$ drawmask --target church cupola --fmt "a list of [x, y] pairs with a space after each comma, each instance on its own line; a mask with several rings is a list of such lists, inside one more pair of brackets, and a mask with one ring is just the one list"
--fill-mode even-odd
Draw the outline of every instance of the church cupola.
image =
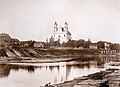
[[67, 31], [68, 30], [68, 26], [67, 22], [65, 22], [64, 27]]
[[55, 20], [55, 25], [57, 25], [57, 22]]
[[55, 21], [54, 28], [54, 32], [58, 31], [58, 25]]

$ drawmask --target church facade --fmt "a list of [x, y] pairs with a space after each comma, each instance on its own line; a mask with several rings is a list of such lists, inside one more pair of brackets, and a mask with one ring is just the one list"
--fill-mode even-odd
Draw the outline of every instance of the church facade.
[[70, 40], [71, 40], [71, 34], [68, 29], [68, 25], [66, 21], [63, 27], [59, 26], [58, 26], [57, 22], [55, 22], [54, 27], [53, 31], [54, 29], [53, 33], [53, 37], [54, 41], [59, 41], [61, 43], [66, 42]]

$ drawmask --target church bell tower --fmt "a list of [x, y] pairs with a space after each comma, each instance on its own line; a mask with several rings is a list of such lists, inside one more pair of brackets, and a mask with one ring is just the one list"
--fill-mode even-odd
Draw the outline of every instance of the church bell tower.
[[65, 22], [64, 27], [65, 30], [68, 31], [68, 26], [67, 22]]
[[58, 25], [55, 21], [54, 28], [54, 32], [57, 32], [58, 30]]

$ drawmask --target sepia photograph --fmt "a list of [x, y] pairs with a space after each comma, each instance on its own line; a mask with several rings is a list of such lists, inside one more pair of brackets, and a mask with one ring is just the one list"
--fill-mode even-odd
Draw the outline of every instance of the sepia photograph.
[[0, 87], [120, 87], [120, 0], [0, 0]]

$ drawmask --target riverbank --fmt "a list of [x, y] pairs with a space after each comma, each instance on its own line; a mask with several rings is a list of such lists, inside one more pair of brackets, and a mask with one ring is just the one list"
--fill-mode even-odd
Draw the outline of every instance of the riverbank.
[[95, 55], [99, 53], [99, 52], [98, 50], [86, 49], [73, 49], [75, 48], [67, 49], [57, 49], [51, 48], [47, 49], [41, 48], [22, 48], [18, 47], [20, 48], [10, 48], [0, 49], [0, 57], [30, 57], [43, 58], [47, 58], [45, 57], [50, 58], [52, 57], [57, 58], [64, 57], [62, 58], [67, 57], [71, 57], [72, 55], [72, 57], [89, 55]]
[[74, 59], [76, 58], [48, 58], [40, 59], [42, 58], [38, 59], [40, 58], [28, 57], [1, 57], [0, 59], [0, 63], [49, 63], [60, 62], [64, 62], [76, 60], [80, 60], [78, 58]]
[[95, 60], [95, 57], [97, 57], [99, 52], [95, 50], [85, 49], [72, 49], [74, 48], [68, 49], [55, 49], [51, 48], [53, 49], [36, 48], [10, 48], [12, 49], [8, 48], [4, 48], [6, 49], [1, 49], [0, 52], [0, 62], [7, 62], [5, 63], [9, 62], [28, 63], [36, 63], [51, 62], [63, 62], [75, 60], [88, 61]]
[[83, 62], [90, 61], [95, 61], [96, 59], [96, 61], [100, 59], [95, 57], [95, 56], [90, 55], [86, 55], [84, 56], [80, 56], [72, 57], [74, 56], [64, 57], [56, 57], [58, 58], [54, 57], [45, 57], [41, 58], [40, 56], [40, 58], [32, 57], [0, 57], [0, 63], [49, 63], [62, 62], [77, 61]]
[[70, 81], [66, 81], [63, 83], [57, 84], [46, 86], [39, 86], [42, 87], [120, 87], [120, 70], [118, 69], [106, 69], [108, 70], [98, 72], [93, 74], [90, 74], [90, 75], [77, 78], [75, 78], [75, 79]]

